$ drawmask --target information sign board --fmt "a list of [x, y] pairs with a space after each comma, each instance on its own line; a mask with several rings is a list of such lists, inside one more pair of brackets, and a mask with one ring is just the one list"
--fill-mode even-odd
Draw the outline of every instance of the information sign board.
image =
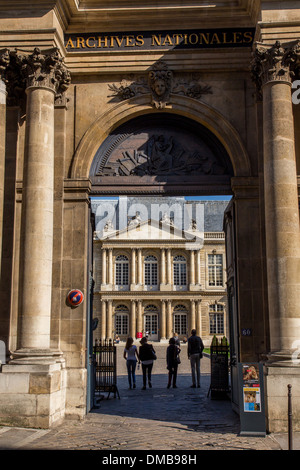
[[240, 411], [241, 435], [264, 436], [266, 435], [265, 415], [264, 396], [264, 385], [263, 364], [250, 362], [246, 363], [238, 363], [239, 377], [239, 409]]

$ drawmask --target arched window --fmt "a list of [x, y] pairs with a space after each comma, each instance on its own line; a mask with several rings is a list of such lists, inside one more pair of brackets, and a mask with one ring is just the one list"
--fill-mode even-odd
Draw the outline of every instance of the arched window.
[[116, 265], [115, 274], [115, 282], [116, 286], [127, 287], [128, 289], [129, 285], [129, 261], [126, 255], [120, 255], [116, 257], [115, 267]]
[[128, 335], [129, 312], [128, 307], [125, 305], [118, 305], [115, 309], [115, 333], [118, 335]]
[[180, 304], [175, 306], [174, 310], [173, 325], [174, 329], [174, 333], [176, 333], [179, 335], [187, 335], [187, 310], [185, 306]]
[[209, 306], [209, 318], [210, 330], [210, 334], [224, 334], [224, 306], [216, 303]]
[[145, 263], [144, 267], [145, 271], [145, 287], [152, 288], [157, 288], [158, 286], [158, 266], [157, 259], [156, 257], [151, 255], [152, 256], [147, 256], [144, 263]]
[[181, 255], [177, 255], [179, 256], [175, 256], [173, 262], [173, 266], [174, 286], [180, 287], [181, 286], [185, 286], [187, 285], [186, 266], [186, 259]]
[[145, 314], [146, 312], [157, 313], [158, 311], [158, 310], [157, 306], [153, 305], [154, 304], [151, 304], [147, 305], [144, 309]]

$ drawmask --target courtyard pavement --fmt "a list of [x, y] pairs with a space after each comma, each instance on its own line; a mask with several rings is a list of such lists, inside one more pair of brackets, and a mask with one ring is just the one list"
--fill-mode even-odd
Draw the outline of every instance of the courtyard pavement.
[[[120, 399], [112, 395], [101, 400], [98, 407], [94, 409], [81, 421], [66, 420], [63, 424], [49, 430], [0, 427], [0, 450], [84, 450], [121, 451], [170, 451], [175, 452], [213, 450], [287, 450], [287, 435], [266, 435], [266, 437], [251, 437], [239, 435], [239, 417], [232, 409], [230, 400], [212, 400], [208, 394], [210, 382], [210, 360], [204, 357], [201, 361], [201, 388], [191, 389], [190, 367], [186, 352], [186, 345], [182, 346], [177, 388], [167, 389], [167, 374], [165, 357], [167, 344], [160, 344], [154, 346], [158, 357], [153, 366], [152, 387], [142, 391], [142, 370], [137, 370], [137, 388], [129, 390], [125, 361], [122, 357], [124, 344], [117, 345], [118, 388]], [[299, 435], [294, 435], [294, 450], [299, 449]]]

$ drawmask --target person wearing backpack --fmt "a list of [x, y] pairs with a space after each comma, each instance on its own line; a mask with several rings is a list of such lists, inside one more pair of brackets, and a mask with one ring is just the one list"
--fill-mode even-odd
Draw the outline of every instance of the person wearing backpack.
[[169, 342], [169, 346], [168, 346], [166, 355], [168, 374], [168, 383], [167, 388], [170, 388], [172, 381], [172, 377], [173, 379], [173, 388], [177, 388], [176, 384], [178, 367], [179, 363], [180, 363], [179, 354], [181, 350], [180, 349], [176, 344], [176, 340], [173, 336], [173, 338], [170, 338]]
[[152, 388], [151, 377], [153, 365], [154, 360], [156, 360], [156, 356], [155, 351], [152, 345], [148, 343], [148, 338], [144, 337], [140, 340], [141, 345], [139, 348], [139, 359], [142, 364], [143, 380], [143, 385], [142, 390], [146, 390], [146, 382], [148, 377], [148, 384], [149, 388]]

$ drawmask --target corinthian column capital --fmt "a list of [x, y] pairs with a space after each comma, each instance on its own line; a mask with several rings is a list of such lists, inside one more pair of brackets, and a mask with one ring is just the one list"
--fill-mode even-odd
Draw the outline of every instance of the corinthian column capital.
[[9, 49], [5, 48], [6, 49], [0, 49], [0, 78], [1, 80], [5, 80], [5, 75], [8, 67], [10, 63], [10, 60]]
[[21, 51], [16, 51], [17, 61], [21, 68], [21, 73], [27, 87], [47, 87], [53, 90], [56, 95], [64, 93], [69, 86], [71, 81], [70, 74], [64, 63], [64, 60], [61, 56], [57, 48], [42, 51], [38, 48], [35, 48], [31, 54], [25, 54]]
[[300, 59], [300, 42], [295, 42], [297, 43], [283, 45], [277, 40], [273, 45], [270, 46], [257, 43], [256, 48], [253, 53], [252, 56], [251, 68], [252, 78], [256, 85], [259, 92], [266, 83], [275, 81], [280, 82], [291, 83], [295, 75], [296, 69], [299, 69]]

